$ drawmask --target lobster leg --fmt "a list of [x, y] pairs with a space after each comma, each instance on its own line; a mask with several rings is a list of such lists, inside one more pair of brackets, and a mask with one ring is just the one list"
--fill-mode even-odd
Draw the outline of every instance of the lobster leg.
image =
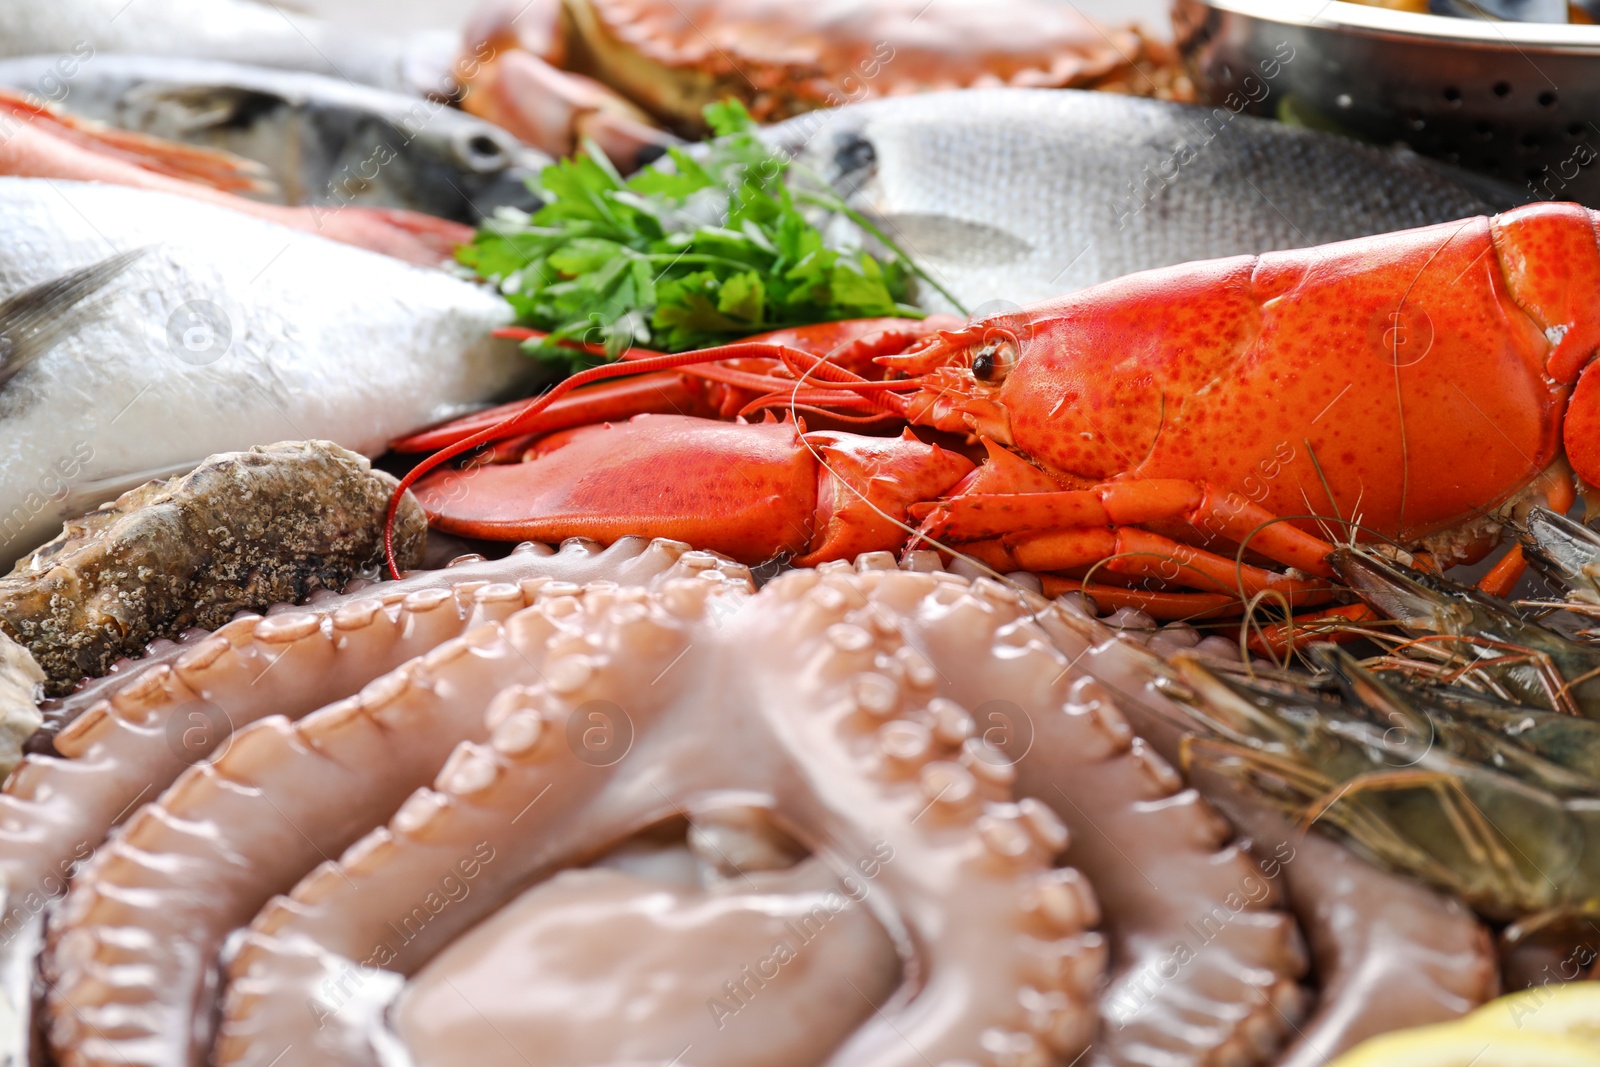
[[1135, 527], [1082, 527], [1042, 533], [1003, 542], [1014, 568], [1036, 572], [1064, 571], [1099, 565], [1112, 572], [1211, 592], [1226, 593], [1240, 600], [1267, 592], [1282, 594], [1293, 607], [1326, 600], [1333, 589], [1327, 581], [1292, 577], [1250, 565]]
[[928, 510], [922, 534], [933, 539], [979, 540], [997, 537], [1010, 538], [1024, 531], [1085, 527], [1129, 526], [1161, 521], [1180, 520], [1243, 545], [1277, 562], [1315, 576], [1332, 578], [1333, 572], [1324, 559], [1334, 546], [1293, 526], [1253, 503], [1233, 499], [1212, 485], [1173, 479], [1141, 479], [1101, 484], [1081, 491], [1009, 494], [961, 494]]
[[1102, 564], [1109, 571], [1204, 590], [1200, 599], [1181, 600], [1182, 593], [1147, 594], [1101, 590], [1107, 597], [1179, 617], [1222, 611], [1218, 596], [1233, 602], [1268, 591], [1281, 594], [1294, 606], [1327, 600], [1327, 584], [1279, 574], [1141, 529], [1135, 524], [1180, 521], [1233, 541], [1315, 577], [1333, 576], [1324, 558], [1333, 547], [1251, 503], [1227, 496], [1211, 485], [1181, 480], [1133, 479], [1070, 491], [1007, 493], [962, 493], [939, 503], [912, 509], [925, 520], [919, 533], [933, 541], [983, 543], [973, 554], [993, 565], [1039, 572], [1068, 570]]
[[1124, 607], [1142, 610], [1158, 621], [1193, 621], [1237, 615], [1240, 602], [1237, 596], [1216, 593], [1151, 591], [1091, 582], [1078, 579], [1045, 575], [1040, 577], [1044, 594], [1052, 598], [1071, 593], [1082, 593], [1092, 598], [1102, 610], [1113, 610]]
[[1478, 582], [1476, 586], [1479, 590], [1497, 597], [1509, 597], [1526, 571], [1527, 563], [1520, 545], [1514, 545]]
[[[1528, 564], [1520, 544], [1516, 544], [1477, 582], [1476, 588], [1491, 595], [1504, 598], [1510, 597], [1526, 571]], [[1572, 471], [1563, 463], [1553, 465], [1541, 474], [1537, 484], [1546, 498], [1545, 506], [1558, 514], [1565, 514], [1572, 509], [1577, 499], [1577, 489]]]

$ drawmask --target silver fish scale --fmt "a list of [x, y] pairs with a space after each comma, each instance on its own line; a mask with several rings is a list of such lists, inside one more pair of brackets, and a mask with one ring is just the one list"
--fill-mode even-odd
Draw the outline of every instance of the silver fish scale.
[[[1100, 93], [1054, 90], [986, 90], [898, 97], [791, 120], [771, 135], [799, 153], [798, 162], [828, 181], [878, 224], [971, 310], [993, 301], [1026, 304], [1136, 271], [1191, 261], [1319, 244], [1471, 216], [1510, 206], [1510, 199], [1492, 204], [1436, 166], [1405, 153], [1371, 148], [1346, 139], [1232, 113]], [[923, 304], [940, 308], [941, 301], [924, 287]]]
[[394, 437], [525, 385], [530, 366], [513, 345], [487, 336], [512, 318], [509, 306], [492, 292], [452, 277], [206, 204], [134, 188], [0, 177], [0, 213], [6, 220], [6, 243], [0, 247], [0, 293], [9, 296], [127, 251], [146, 250], [98, 292], [57, 310], [54, 323], [35, 313], [29, 325], [51, 327], [53, 342], [0, 388], [0, 565], [58, 532], [62, 521], [151, 478], [189, 470], [208, 455], [281, 440], [325, 439], [374, 456]]

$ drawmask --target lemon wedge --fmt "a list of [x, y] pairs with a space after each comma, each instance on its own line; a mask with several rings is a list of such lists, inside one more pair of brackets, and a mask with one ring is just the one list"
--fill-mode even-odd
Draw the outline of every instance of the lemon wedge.
[[1600, 1045], [1541, 1031], [1505, 1029], [1481, 1024], [1470, 1025], [1463, 1021], [1394, 1032], [1367, 1041], [1334, 1062], [1330, 1067], [1600, 1067]]
[[1558, 1035], [1590, 1043], [1600, 1049], [1600, 982], [1585, 981], [1539, 987], [1497, 999], [1463, 1018], [1459, 1024], [1473, 1029], [1492, 1029], [1522, 1033], [1532, 1032]]

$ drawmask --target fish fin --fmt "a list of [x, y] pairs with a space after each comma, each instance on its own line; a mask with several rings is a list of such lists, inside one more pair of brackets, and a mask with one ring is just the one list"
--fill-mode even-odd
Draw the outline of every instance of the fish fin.
[[1033, 252], [1034, 246], [1024, 238], [994, 225], [947, 215], [922, 212], [868, 212], [867, 217], [891, 237], [902, 244], [914, 259], [940, 263], [952, 263], [990, 267], [1001, 266], [1024, 259]]
[[83, 311], [83, 302], [101, 292], [148, 250], [143, 247], [117, 254], [99, 262], [49, 279], [0, 300], [0, 387], [81, 324], [83, 316], [70, 314], [73, 310]]
[[120, 159], [154, 173], [232, 193], [271, 195], [277, 190], [264, 167], [255, 161], [221, 150], [196, 146], [124, 129], [74, 115], [48, 104], [34, 103], [22, 95], [0, 88], [0, 108], [45, 123], [53, 135], [94, 152]]

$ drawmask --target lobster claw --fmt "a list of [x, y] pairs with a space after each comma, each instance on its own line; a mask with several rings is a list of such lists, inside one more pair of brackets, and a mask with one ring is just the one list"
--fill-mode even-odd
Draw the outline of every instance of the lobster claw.
[[818, 507], [811, 551], [793, 561], [801, 567], [836, 559], [851, 559], [868, 551], [898, 551], [913, 528], [907, 525], [912, 504], [942, 497], [975, 469], [965, 457], [920, 441], [908, 431], [898, 438], [873, 438], [841, 433], [821, 432], [804, 435], [804, 442], [814, 449], [819, 461]]
[[1563, 440], [1568, 461], [1587, 486], [1600, 485], [1600, 373], [1595, 362], [1591, 362], [1583, 370], [1569, 400], [1563, 426]]
[[528, 462], [435, 470], [414, 488], [436, 529], [471, 537], [553, 541], [585, 536], [608, 544], [628, 534], [679, 539], [753, 565], [784, 555], [808, 564], [879, 550], [896, 551], [905, 540], [907, 512], [913, 502], [941, 495], [973, 470], [964, 457], [911, 437], [873, 438], [805, 430], [794, 422], [732, 423], [675, 415], [643, 414], [625, 422], [585, 427], [544, 441]]

